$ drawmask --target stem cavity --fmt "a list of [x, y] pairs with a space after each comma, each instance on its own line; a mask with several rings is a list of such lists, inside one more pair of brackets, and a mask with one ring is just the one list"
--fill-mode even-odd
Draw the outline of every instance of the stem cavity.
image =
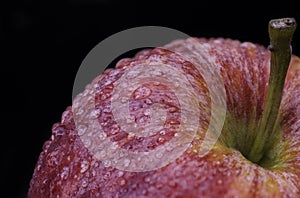
[[276, 137], [276, 128], [278, 128], [280, 116], [279, 110], [281, 102], [284, 85], [286, 76], [290, 62], [292, 52], [291, 49], [291, 42], [293, 34], [296, 28], [296, 23], [295, 19], [291, 18], [283, 18], [281, 19], [274, 19], [269, 22], [269, 30], [270, 44], [269, 48], [271, 52], [271, 63], [270, 76], [266, 100], [264, 110], [261, 118], [257, 128], [257, 134], [254, 140], [252, 148], [247, 157], [251, 162], [258, 163], [262, 159], [267, 148], [275, 141]]

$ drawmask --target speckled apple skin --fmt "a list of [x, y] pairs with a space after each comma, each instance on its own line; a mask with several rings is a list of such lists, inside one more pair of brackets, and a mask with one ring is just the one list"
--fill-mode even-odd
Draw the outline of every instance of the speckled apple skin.
[[[199, 104], [201, 111], [199, 120], [202, 124], [195, 139], [183, 155], [163, 168], [145, 172], [128, 172], [105, 166], [102, 162], [94, 158], [82, 142], [76, 130], [71, 107], [68, 107], [62, 115], [61, 122], [53, 125], [51, 138], [44, 145], [35, 168], [30, 184], [28, 195], [30, 198], [43, 197], [167, 197], [300, 197], [300, 59], [293, 55], [287, 77], [281, 107], [282, 123], [282, 140], [289, 143], [284, 153], [284, 162], [282, 166], [268, 169], [263, 168], [245, 159], [239, 151], [225, 147], [219, 141], [207, 155], [203, 156], [198, 155], [199, 143], [203, 137], [207, 128], [210, 112], [210, 99], [206, 84], [194, 65], [172, 52], [164, 49], [157, 48], [152, 50], [146, 50], [139, 53], [132, 59], [123, 59], [117, 64], [115, 69], [109, 69], [95, 79], [86, 89], [92, 89], [93, 85], [97, 84], [99, 88], [95, 93], [95, 100], [96, 108], [101, 112], [98, 117], [100, 124], [105, 122], [104, 129], [110, 139], [126, 149], [145, 150], [155, 148], [172, 138], [180, 113], [179, 105], [175, 95], [162, 85], [156, 86], [151, 84], [147, 85], [151, 92], [135, 98], [133, 94], [129, 107], [131, 113], [138, 120], [143, 116], [142, 112], [153, 103], [162, 103], [168, 109], [167, 122], [174, 123], [167, 126], [163, 133], [159, 132], [148, 138], [128, 139], [128, 134], [120, 129], [115, 129], [111, 112], [105, 112], [105, 108], [109, 103], [114, 86], [113, 82], [120, 78], [126, 70], [140, 64], [159, 60], [166, 64], [171, 65], [185, 75], [189, 75], [190, 81], [197, 93], [203, 96]], [[196, 39], [199, 44], [206, 46], [213, 61], [220, 68], [226, 91], [227, 103], [227, 110], [231, 115], [241, 118], [250, 119], [249, 115], [254, 112], [258, 119], [262, 113], [268, 84], [270, 65], [270, 52], [262, 46], [248, 42], [241, 43], [235, 40], [214, 38], [212, 39]], [[180, 50], [182, 46], [188, 45], [187, 41], [179, 41], [169, 44], [170, 49]], [[81, 93], [76, 101], [87, 101], [91, 99]], [[147, 123], [147, 117], [142, 121]]]

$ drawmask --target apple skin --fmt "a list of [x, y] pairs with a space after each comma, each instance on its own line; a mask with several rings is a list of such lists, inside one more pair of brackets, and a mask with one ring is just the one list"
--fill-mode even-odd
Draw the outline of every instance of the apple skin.
[[[105, 166], [91, 155], [88, 150], [83, 144], [76, 131], [71, 106], [63, 113], [61, 122], [53, 125], [52, 136], [44, 145], [35, 168], [28, 193], [28, 197], [117, 197], [300, 197], [300, 59], [293, 55], [292, 57], [286, 80], [280, 111], [282, 118], [281, 124], [282, 134], [282, 141], [288, 143], [282, 155], [281, 165], [270, 168], [264, 168], [247, 160], [238, 150], [226, 147], [221, 142], [217, 142], [211, 151], [206, 156], [199, 156], [200, 142], [206, 132], [210, 109], [210, 98], [203, 78], [195, 72], [192, 64], [182, 59], [177, 55], [167, 50], [156, 48], [156, 49], [139, 52], [134, 58], [122, 60], [116, 65], [116, 69], [109, 69], [95, 79], [91, 84], [99, 83], [102, 89], [108, 92], [100, 92], [109, 96], [102, 101], [100, 93], [95, 99], [100, 109], [110, 100], [112, 87], [104, 86], [105, 82], [118, 79], [125, 70], [142, 62], [146, 63], [152, 60], [162, 60], [166, 63], [183, 70], [185, 74], [190, 74], [198, 94], [203, 94], [202, 100], [198, 102], [201, 109], [201, 117], [199, 121], [203, 123], [191, 145], [182, 156], [164, 167], [156, 170], [144, 172], [128, 172]], [[248, 42], [242, 43], [234, 40], [218, 38], [216, 39], [198, 39], [199, 43], [208, 46], [210, 55], [221, 70], [227, 95], [227, 111], [234, 117], [249, 121], [249, 115], [255, 111], [256, 119], [261, 116], [267, 91], [270, 66], [270, 52], [262, 46]], [[155, 142], [152, 146], [156, 147], [164, 143], [156, 140], [162, 137], [161, 133], [153, 136], [149, 140], [145, 139], [140, 142], [134, 140], [126, 141], [127, 137], [109, 134], [112, 125], [107, 125], [108, 136], [114, 140], [122, 142], [123, 147], [135, 149], [147, 149], [149, 144]], [[158, 87], [156, 91], [149, 85], [152, 92], [152, 99], [174, 97], [163, 87]], [[129, 108], [143, 104], [143, 100], [133, 100]], [[164, 100], [156, 101], [171, 106], [179, 106], [175, 99], [169, 104]], [[162, 136], [167, 140], [173, 137], [172, 129]], [[131, 112], [138, 120], [142, 107]], [[110, 116], [103, 113], [98, 119], [100, 123]], [[185, 40], [173, 47], [180, 51], [180, 45], [186, 45]], [[176, 112], [169, 115], [168, 119], [177, 119]], [[81, 100], [87, 100], [83, 95]]]

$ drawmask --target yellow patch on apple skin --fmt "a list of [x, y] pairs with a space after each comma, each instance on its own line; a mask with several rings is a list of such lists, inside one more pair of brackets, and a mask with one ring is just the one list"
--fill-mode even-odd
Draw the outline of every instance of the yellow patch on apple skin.
[[291, 64], [290, 63], [291, 69], [296, 70], [300, 70], [300, 58], [298, 56], [292, 55]]
[[[260, 197], [266, 198], [271, 197], [279, 198], [287, 196], [290, 197], [298, 197], [299, 191], [298, 186], [299, 178], [296, 173], [292, 171], [288, 168], [284, 169], [266, 169], [258, 165], [253, 163], [245, 158], [239, 151], [225, 147], [221, 143], [217, 143], [212, 151], [203, 160], [212, 164], [218, 164], [218, 166], [215, 166], [216, 170], [226, 170], [226, 174], [222, 173], [219, 174], [229, 175], [234, 179], [226, 183], [229, 186], [223, 186], [227, 189], [226, 193], [222, 194], [222, 197], [227, 198], [236, 197], [236, 196], [245, 198]], [[228, 179], [225, 175], [222, 181]]]
[[[267, 169], [260, 166], [248, 160], [238, 151], [234, 149], [231, 149], [225, 146], [219, 141], [214, 147], [209, 154], [202, 159], [209, 163], [217, 165], [215, 166], [216, 170], [226, 170], [226, 173], [219, 173], [221, 174], [228, 175], [234, 179], [231, 182], [226, 184], [228, 185], [226, 193], [221, 196], [224, 197], [235, 197], [237, 194], [240, 197], [267, 197], [277, 197], [279, 198], [288, 195], [291, 197], [296, 197], [300, 193], [297, 186], [300, 180], [297, 174], [297, 171], [293, 171], [294, 169], [290, 167], [276, 167], [271, 169]], [[225, 175], [222, 181], [228, 179]], [[192, 154], [197, 155], [197, 152]]]

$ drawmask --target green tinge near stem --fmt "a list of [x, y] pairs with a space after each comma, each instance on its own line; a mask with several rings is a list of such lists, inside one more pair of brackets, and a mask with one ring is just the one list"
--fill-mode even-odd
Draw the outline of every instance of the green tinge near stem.
[[272, 140], [279, 137], [273, 137], [279, 134], [275, 133], [276, 127], [274, 126], [278, 125], [280, 112], [279, 112], [285, 80], [289, 65], [292, 53], [291, 50], [291, 42], [294, 32], [296, 28], [296, 23], [295, 19], [291, 18], [283, 18], [281, 19], [274, 19], [269, 22], [269, 30], [270, 44], [269, 48], [271, 52], [270, 76], [266, 100], [264, 110], [257, 129], [257, 133], [250, 151], [247, 157], [251, 162], [258, 163], [262, 159], [265, 152], [267, 142], [272, 142]]

